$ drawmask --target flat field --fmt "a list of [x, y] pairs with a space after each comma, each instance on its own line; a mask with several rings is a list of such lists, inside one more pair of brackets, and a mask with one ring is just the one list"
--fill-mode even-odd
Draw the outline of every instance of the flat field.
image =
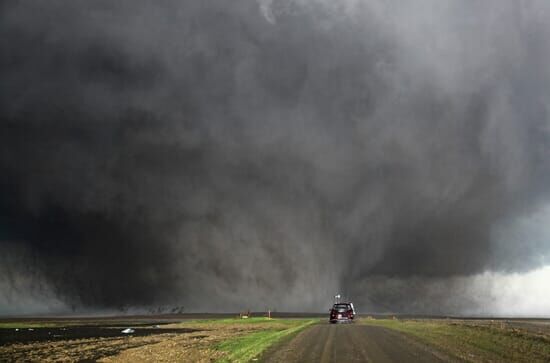
[[[282, 338], [288, 337], [313, 324], [320, 320], [312, 317], [294, 318], [277, 318], [253, 317], [245, 320], [237, 317], [199, 315], [201, 316], [170, 317], [161, 319], [147, 318], [72, 319], [52, 320], [47, 319], [11, 320], [0, 322], [0, 361], [34, 361], [39, 362], [57, 361], [142, 362], [245, 362], [253, 360], [265, 349]], [[126, 334], [121, 332], [130, 327], [133, 332]]]
[[[0, 361], [29, 361], [170, 362], [303, 362], [307, 361], [340, 362], [344, 361], [377, 362], [550, 362], [550, 321], [541, 319], [467, 319], [363, 317], [351, 324], [328, 325], [325, 317], [309, 315], [278, 316], [271, 320], [260, 316], [242, 320], [232, 315], [181, 315], [156, 317], [127, 317], [64, 319], [12, 319], [0, 321]], [[121, 332], [126, 328], [134, 329], [129, 335]]]
[[361, 324], [380, 327], [403, 333], [433, 349], [443, 353], [449, 361], [484, 362], [550, 362], [550, 321], [539, 319], [514, 319], [510, 320], [498, 319], [412, 319], [405, 320], [395, 319], [361, 319]]

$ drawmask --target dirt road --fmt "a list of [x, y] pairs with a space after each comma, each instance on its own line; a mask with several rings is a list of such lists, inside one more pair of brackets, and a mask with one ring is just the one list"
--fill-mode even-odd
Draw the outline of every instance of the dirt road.
[[263, 356], [262, 361], [271, 363], [276, 362], [372, 362], [378, 363], [395, 362], [448, 362], [453, 360], [440, 353], [398, 332], [380, 327], [355, 324], [347, 324], [331, 325], [327, 323], [314, 326], [302, 332], [290, 341], [273, 347]]

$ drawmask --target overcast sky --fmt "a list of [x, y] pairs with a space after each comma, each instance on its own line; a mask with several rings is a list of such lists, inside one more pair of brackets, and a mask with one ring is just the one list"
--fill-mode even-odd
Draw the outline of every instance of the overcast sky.
[[224, 311], [276, 309], [280, 311], [325, 311], [337, 292], [354, 301], [359, 311], [445, 314], [550, 315], [550, 246], [550, 43], [550, 4], [546, 1], [458, 1], [292, 0], [224, 1], [147, 1], [5, 1], [0, 8], [0, 314], [129, 311], [181, 306], [187, 311]]

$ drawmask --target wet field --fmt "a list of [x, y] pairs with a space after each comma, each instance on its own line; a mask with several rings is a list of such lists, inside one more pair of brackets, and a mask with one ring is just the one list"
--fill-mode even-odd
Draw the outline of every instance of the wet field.
[[129, 349], [145, 348], [160, 343], [174, 341], [189, 344], [204, 336], [200, 329], [178, 326], [174, 323], [182, 320], [164, 316], [152, 317], [89, 317], [67, 318], [63, 317], [13, 318], [0, 320], [0, 361], [5, 362], [29, 361], [34, 362], [79, 361], [93, 362], [113, 357]]
[[[128, 327], [113, 325], [87, 325], [79, 326], [57, 327], [21, 328], [0, 328], [0, 345], [14, 343], [22, 343], [52, 341], [81, 339], [92, 338], [102, 338], [138, 336], [146, 336], [158, 334], [181, 334], [194, 332], [196, 330], [183, 328], [161, 328], [158, 324], [154, 327], [148, 326], [139, 326], [135, 325]], [[131, 332], [123, 333], [127, 329], [131, 329]]]
[[[136, 337], [163, 334], [181, 334], [193, 332], [194, 329], [166, 327], [167, 325], [184, 321], [208, 319], [223, 319], [235, 317], [237, 313], [190, 313], [185, 314], [148, 315], [99, 317], [65, 317], [61, 316], [43, 317], [15, 317], [0, 319], [0, 345], [16, 343], [23, 343], [68, 340], [91, 338], [106, 338], [132, 336]], [[271, 316], [279, 318], [323, 317], [319, 314], [297, 313], [275, 313]], [[121, 331], [130, 327], [135, 331], [127, 335]], [[252, 313], [256, 315], [264, 315], [267, 313]]]

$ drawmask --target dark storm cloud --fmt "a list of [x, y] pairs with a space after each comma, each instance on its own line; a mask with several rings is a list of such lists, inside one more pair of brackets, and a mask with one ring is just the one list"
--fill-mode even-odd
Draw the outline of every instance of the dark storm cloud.
[[[333, 293], [342, 290], [376, 309], [439, 312], [442, 305], [456, 312], [473, 302], [447, 305], [456, 278], [490, 270], [524, 271], [541, 265], [549, 249], [545, 243], [494, 239], [494, 226], [506, 226], [547, 203], [548, 163], [549, 29], [545, 20], [550, 8], [542, 2], [417, 2], [410, 4], [384, 2], [216, 1], [150, 3], [148, 2], [4, 2], [0, 25], [0, 99], [1, 243], [5, 291], [13, 301], [42, 286], [75, 308], [122, 308], [130, 306], [182, 305], [194, 310], [230, 310], [244, 307], [302, 310], [324, 308]], [[437, 293], [426, 293], [424, 282], [450, 281], [437, 286]], [[412, 277], [416, 289], [403, 289], [400, 280]]]

